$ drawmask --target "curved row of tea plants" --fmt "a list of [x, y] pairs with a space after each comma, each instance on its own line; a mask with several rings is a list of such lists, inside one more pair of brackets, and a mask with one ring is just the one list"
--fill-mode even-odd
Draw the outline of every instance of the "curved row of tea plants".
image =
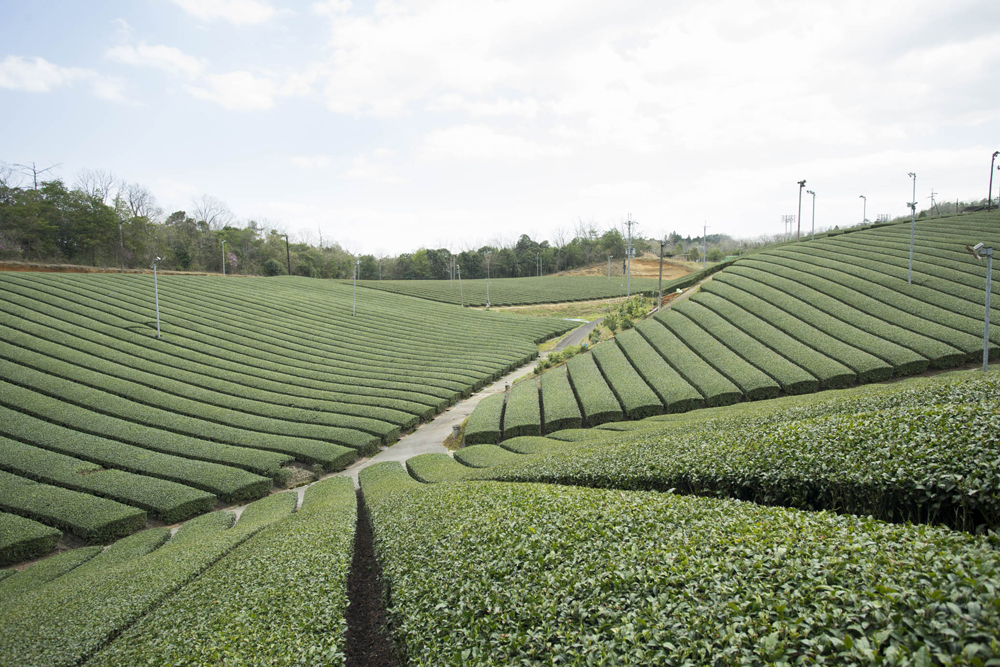
[[[552, 438], [516, 438], [502, 443], [506, 457], [478, 449], [495, 445], [481, 445], [457, 451], [454, 466], [418, 457], [407, 463], [421, 481], [477, 479], [568, 484], [625, 489], [670, 491], [693, 495], [716, 496], [814, 510], [833, 510], [895, 522], [943, 523], [969, 532], [1000, 528], [1000, 471], [995, 454], [1000, 448], [1000, 375], [964, 370], [953, 375], [884, 386], [858, 387], [839, 394], [805, 397], [787, 397], [772, 403], [749, 403], [622, 424], [606, 424], [593, 430], [556, 432]], [[457, 464], [481, 469], [472, 471]]]
[[[586, 276], [544, 276], [546, 277], [490, 279], [489, 284], [489, 302], [494, 306], [523, 305], [577, 301], [624, 297], [629, 289], [621, 276], [613, 276], [609, 282], [608, 277]], [[358, 286], [374, 290], [391, 292], [435, 301], [479, 307], [487, 305], [486, 279], [460, 281], [438, 280], [410, 280], [358, 281]], [[658, 279], [632, 277], [631, 282], [631, 294], [655, 295], [659, 286]], [[662, 282], [664, 291], [668, 292], [689, 286], [698, 280], [690, 276]]]
[[[657, 314], [566, 366], [585, 427], [611, 421], [777, 397], [888, 379], [982, 361], [985, 271], [966, 251], [961, 241], [1000, 244], [1000, 214], [984, 214], [918, 224], [913, 284], [907, 283], [909, 225], [881, 225], [751, 254], [721, 269], [689, 299]], [[526, 425], [521, 418], [508, 434], [506, 424], [498, 424], [499, 439], [577, 426], [572, 422], [543, 420]], [[989, 356], [994, 360], [1000, 352], [1000, 326], [990, 332]], [[1000, 325], [999, 306], [990, 311]]]
[[396, 643], [409, 665], [556, 664], [900, 664], [987, 664], [1000, 658], [1000, 615], [995, 604], [1000, 555], [987, 540], [944, 529], [887, 524], [870, 519], [765, 507], [756, 504], [649, 492], [589, 489], [554, 485], [485, 482], [420, 485], [396, 463], [383, 463], [361, 471], [361, 482], [371, 517], [378, 555], [391, 596], [387, 610]]
[[[224, 280], [210, 277], [162, 276], [158, 281], [162, 338], [156, 338], [152, 275], [104, 275], [2, 274], [0, 283], [0, 437], [12, 443], [0, 461], [6, 479], [0, 509], [99, 542], [142, 528], [147, 516], [170, 523], [213, 508], [217, 501], [236, 502], [259, 497], [291, 477], [290, 462], [333, 471], [373, 452], [457, 400], [536, 356], [537, 342], [571, 329], [574, 323], [468, 310], [380, 292], [368, 292], [353, 314], [349, 287], [292, 278]], [[52, 543], [29, 532], [23, 540], [5, 535], [2, 559], [9, 560]]]

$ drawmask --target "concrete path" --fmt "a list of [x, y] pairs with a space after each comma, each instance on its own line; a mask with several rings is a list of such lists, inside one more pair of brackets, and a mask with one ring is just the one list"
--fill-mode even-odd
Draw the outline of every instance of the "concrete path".
[[561, 351], [567, 347], [578, 345], [588, 338], [590, 333], [604, 318], [600, 318], [589, 322], [566, 335], [554, 348], [555, 351]]
[[[458, 426], [471, 415], [478, 403], [488, 396], [504, 392], [506, 387], [518, 379], [533, 372], [536, 361], [532, 361], [508, 374], [470, 397], [448, 408], [431, 421], [420, 425], [416, 430], [372, 457], [360, 459], [346, 469], [335, 474], [341, 476], [351, 476], [358, 488], [358, 473], [364, 468], [375, 463], [389, 461], [403, 462], [417, 455], [428, 453], [452, 454], [442, 443], [453, 431], [453, 427]], [[585, 330], [580, 336], [581, 341], [596, 324], [597, 320], [574, 330], [565, 336], [555, 349], [561, 349], [570, 343], [565, 342]], [[549, 352], [542, 352], [539, 357], [545, 357]]]

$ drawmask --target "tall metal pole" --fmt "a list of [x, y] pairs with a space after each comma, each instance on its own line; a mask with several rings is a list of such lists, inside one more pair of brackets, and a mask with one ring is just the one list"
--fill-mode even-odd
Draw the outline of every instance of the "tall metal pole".
[[286, 253], [287, 271], [289, 276], [291, 275], [290, 264], [290, 256], [289, 243], [288, 234], [284, 234], [286, 241]]
[[657, 307], [657, 311], [661, 306], [662, 302], [662, 282], [663, 264], [664, 250], [666, 242], [666, 239], [660, 241], [661, 253], [660, 252], [659, 274], [659, 294], [656, 309]]
[[630, 297], [631, 260], [632, 252], [632, 227], [633, 223], [630, 218], [630, 213], [627, 224], [628, 228], [628, 238], [626, 252], [626, 262], [627, 284], [627, 298]]
[[989, 187], [988, 204], [988, 211], [991, 211], [992, 203], [992, 185], [994, 166], [995, 160], [998, 155], [1000, 155], [1000, 151], [995, 151], [992, 155], [990, 173]]
[[707, 245], [707, 222], [705, 222], [703, 230], [703, 254], [702, 252], [703, 272], [706, 267]]
[[222, 241], [222, 274], [224, 278], [225, 276], [226, 254], [225, 249], [226, 241], [224, 238]]
[[801, 221], [801, 213], [802, 193], [804, 188], [806, 184], [806, 180], [802, 180], [798, 182], [799, 187], [798, 208], [798, 212], [796, 220], [797, 224], [797, 228], [796, 241], [800, 241]]
[[456, 268], [458, 279], [460, 290], [460, 304], [463, 309], [464, 307], [464, 295], [462, 289], [460, 270], [460, 265], [456, 265]]
[[489, 291], [490, 267], [490, 262], [491, 252], [486, 252], [487, 262], [487, 267], [488, 271], [487, 278], [487, 302], [486, 307], [490, 308], [491, 305]]
[[352, 316], [356, 315], [356, 286], [359, 270], [360, 261], [359, 259], [355, 261], [354, 270], [353, 296], [352, 311]]
[[382, 278], [382, 262], [380, 259], [379, 264], [379, 279], [381, 282]]
[[157, 328], [157, 339], [161, 338], [160, 315], [158, 303], [158, 292], [157, 269], [157, 262], [162, 260], [160, 257], [156, 257], [152, 265], [154, 273], [154, 292], [156, 316]]
[[865, 195], [861, 195], [858, 197], [864, 199], [863, 208], [863, 218], [862, 223], [863, 225], [866, 221], [866, 206], [867, 200]]
[[812, 195], [812, 221], [811, 240], [815, 240], [815, 212], [816, 198], [816, 194], [813, 190], [808, 190], [807, 193]]
[[611, 271], [611, 260], [614, 256], [609, 254], [608, 257], [608, 280], [610, 283]]
[[911, 211], [911, 234], [909, 254], [908, 284], [912, 284], [912, 274], [914, 251], [915, 227], [915, 214], [917, 203], [915, 195], [915, 184], [916, 176], [915, 172], [910, 172], [908, 175], [913, 179], [913, 200], [909, 204]]
[[984, 341], [983, 364], [983, 370], [985, 373], [988, 369], [989, 335], [990, 317], [991, 278], [992, 272], [993, 248], [983, 248], [983, 253], [987, 258], [986, 288], [985, 305], [985, 322]]

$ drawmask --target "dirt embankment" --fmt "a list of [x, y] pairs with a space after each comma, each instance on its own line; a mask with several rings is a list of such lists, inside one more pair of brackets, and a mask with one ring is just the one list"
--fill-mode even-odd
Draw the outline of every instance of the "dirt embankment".
[[[655, 278], [659, 277], [659, 258], [641, 257], [632, 260], [631, 273], [633, 277]], [[664, 259], [663, 266], [663, 277], [665, 281], [682, 277], [696, 270], [700, 270], [700, 264], [695, 269], [688, 266], [694, 263], [677, 260]], [[603, 262], [554, 274], [560, 276], [607, 276], [608, 268], [607, 262]], [[618, 260], [611, 260], [611, 276], [622, 276], [622, 262]]]

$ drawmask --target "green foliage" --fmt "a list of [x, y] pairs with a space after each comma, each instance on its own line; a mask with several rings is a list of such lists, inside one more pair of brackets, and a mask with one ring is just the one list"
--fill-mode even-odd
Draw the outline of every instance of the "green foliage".
[[566, 367], [562, 367], [543, 374], [540, 379], [541, 397], [545, 423], [544, 428], [546, 433], [568, 428], [579, 428], [582, 422], [582, 415], [572, 388], [569, 381]]
[[[406, 464], [407, 471], [415, 480], [425, 483], [438, 483], [473, 478], [476, 474], [476, 470], [460, 463], [446, 453], [429, 453], [420, 455], [407, 459]], [[487, 445], [473, 445], [469, 449], [482, 447]]]
[[262, 269], [263, 276], [272, 277], [286, 274], [286, 267], [274, 258], [270, 258], [263, 265]]
[[351, 563], [357, 512], [353, 482], [343, 477], [326, 480], [307, 489], [301, 510], [263, 529], [235, 549], [87, 662], [91, 665], [141, 664], [146, 665], [205, 664], [226, 665], [267, 664], [344, 664], [345, 611], [347, 607], [347, 576]]
[[52, 550], [63, 534], [58, 530], [24, 517], [0, 511], [0, 565], [7, 565], [34, 558], [45, 554]]
[[108, 499], [36, 482], [26, 478], [0, 471], [0, 510], [19, 514], [68, 531], [90, 542], [108, 542], [130, 534], [143, 527], [146, 522], [146, 512]]
[[63, 575], [101, 553], [103, 549], [98, 546], [71, 549], [41, 560], [7, 578], [0, 581], [0, 605], [12, 604], [13, 599], [53, 580]]
[[511, 387], [504, 412], [503, 429], [504, 438], [525, 435], [541, 435], [541, 422], [539, 389], [537, 381], [530, 377], [516, 383]]
[[695, 389], [654, 350], [638, 331], [627, 331], [617, 336], [615, 341], [630, 363], [659, 398], [665, 412], [680, 412], [705, 406], [705, 402], [701, 394]]
[[462, 464], [471, 468], [485, 468], [520, 461], [522, 456], [498, 446], [489, 444], [483, 444], [463, 448], [455, 451], [455, 460]]
[[491, 471], [490, 478], [514, 481], [540, 481], [635, 489], [673, 490], [679, 493], [729, 497], [765, 504], [777, 504], [812, 510], [837, 510], [891, 521], [940, 522], [969, 531], [1000, 527], [1000, 473], [994, 457], [1000, 440], [1000, 376], [969, 373], [954, 379], [857, 391], [842, 398], [746, 406], [730, 416], [710, 412], [658, 428], [650, 421], [651, 430], [591, 436], [588, 447]]
[[186, 522], [172, 537], [167, 529], [146, 530], [119, 541], [77, 568], [19, 597], [15, 605], [0, 607], [0, 655], [4, 665], [57, 667], [80, 664], [237, 546], [267, 526], [289, 515], [295, 507], [295, 493], [284, 493], [271, 495], [248, 506], [233, 526], [234, 516], [231, 512], [210, 513]]
[[648, 416], [659, 414], [663, 411], [663, 405], [659, 398], [649, 387], [628, 360], [614, 341], [608, 341], [594, 348], [593, 357], [606, 381], [623, 407], [627, 419], [641, 419]]
[[466, 445], [473, 445], [485, 443], [496, 443], [500, 437], [502, 425], [502, 419], [506, 398], [506, 394], [494, 394], [481, 400], [470, 417], [465, 432], [464, 441]]
[[658, 493], [610, 491], [542, 485], [478, 482], [414, 487], [387, 468], [360, 480], [371, 510], [378, 554], [391, 595], [388, 612], [398, 645], [410, 665], [527, 664], [778, 664], [799, 661], [811, 664], [930, 664], [933, 656], [951, 657], [951, 664], [981, 664], [1000, 656], [994, 582], [1000, 574], [1000, 556], [986, 540], [940, 529], [888, 525], [873, 520]]
[[602, 376], [592, 356], [588, 354], [575, 357], [567, 364], [569, 379], [587, 425], [592, 426], [609, 421], [615, 421], [623, 418], [623, 412], [617, 399]]
[[[177, 483], [116, 470], [104, 469], [99, 465], [28, 445], [0, 436], [0, 469], [37, 481], [92, 494], [146, 510], [165, 523], [174, 523], [213, 509], [217, 500], [214, 495]], [[7, 411], [0, 407], [0, 418]]]

